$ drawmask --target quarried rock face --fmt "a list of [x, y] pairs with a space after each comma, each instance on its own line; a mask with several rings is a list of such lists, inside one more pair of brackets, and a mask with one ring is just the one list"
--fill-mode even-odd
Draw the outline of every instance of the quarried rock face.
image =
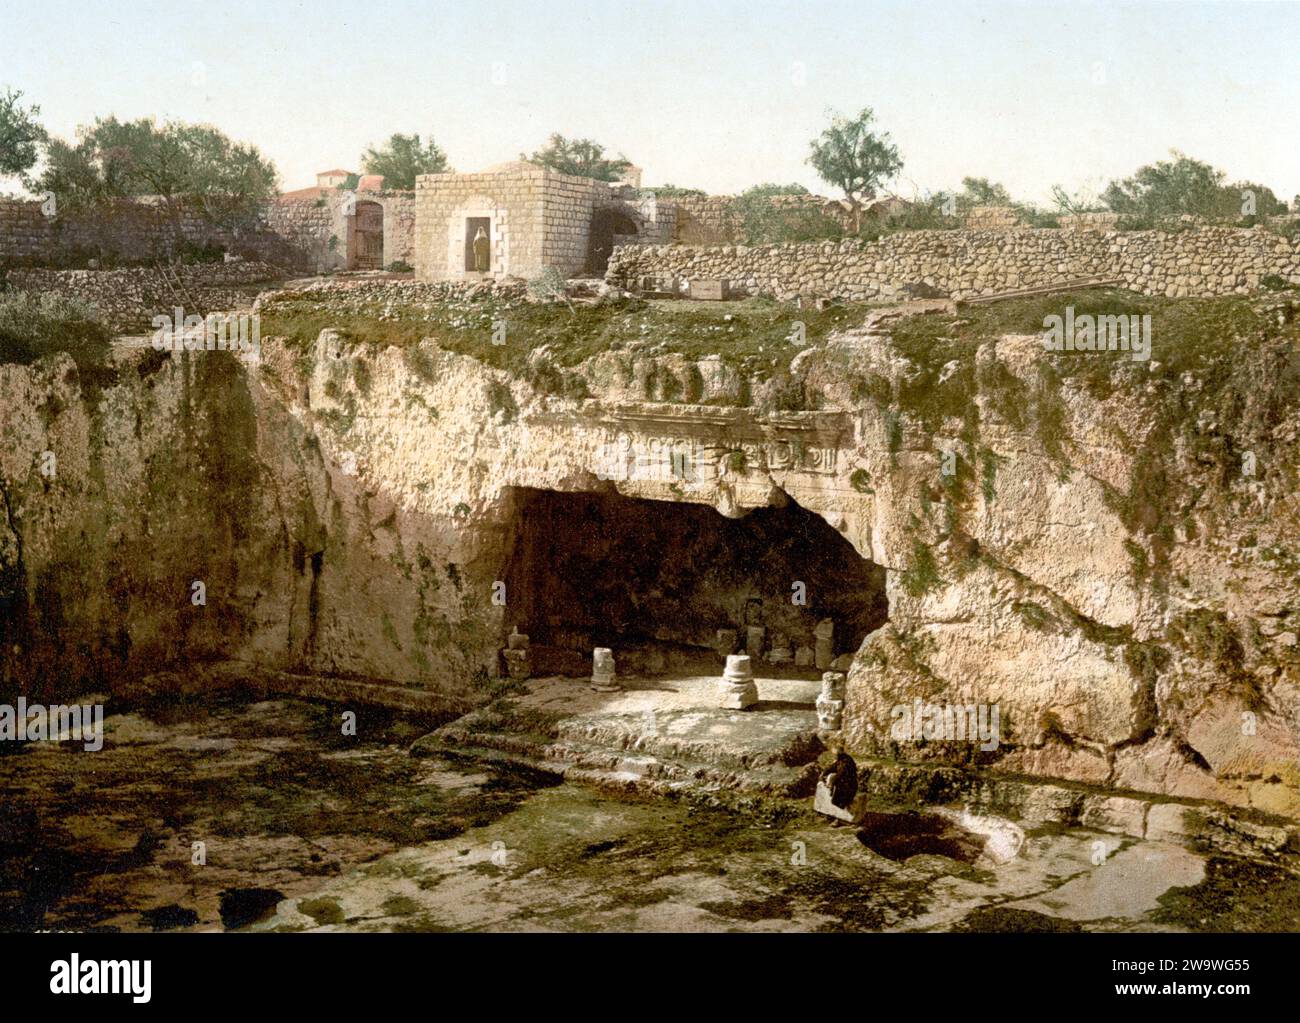
[[[277, 668], [393, 681], [472, 701], [485, 698], [512, 627], [529, 634], [532, 677], [559, 670], [590, 677], [592, 648], [609, 647], [623, 672], [672, 670], [677, 658], [706, 658], [703, 674], [720, 674], [722, 654], [745, 650], [758, 629], [756, 672], [791, 659], [807, 673], [850, 654], [841, 736], [853, 755], [955, 762], [1128, 790], [1209, 799], [1300, 817], [1300, 569], [1296, 493], [1297, 385], [1277, 335], [1245, 338], [1160, 321], [1150, 362], [1111, 352], [1048, 354], [1037, 337], [1005, 331], [971, 337], [967, 319], [943, 312], [905, 319], [886, 311], [801, 353], [789, 367], [809, 401], [791, 409], [717, 359], [607, 351], [569, 368], [588, 398], [565, 398], [429, 339], [405, 347], [366, 345], [329, 329], [304, 350], [264, 336], [260, 366], [205, 352], [119, 368], [118, 382], [88, 397], [60, 360], [0, 369], [5, 446], [0, 463], [0, 599], [6, 600], [4, 672], [10, 688], [36, 677], [86, 681], [218, 656]], [[637, 400], [649, 378], [676, 379], [678, 402]], [[37, 459], [45, 449], [58, 452], [58, 476], [42, 478]], [[205, 581], [207, 606], [191, 604], [193, 581]]]

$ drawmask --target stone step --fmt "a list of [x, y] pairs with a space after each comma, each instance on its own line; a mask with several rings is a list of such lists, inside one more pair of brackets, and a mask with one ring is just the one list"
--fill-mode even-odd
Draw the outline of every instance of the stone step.
[[783, 797], [809, 795], [815, 785], [815, 764], [810, 762], [799, 765], [767, 764], [751, 767], [722, 765], [679, 756], [666, 757], [643, 751], [568, 740], [538, 741], [538, 737], [505, 732], [469, 732], [441, 729], [422, 738], [411, 748], [414, 755], [442, 755], [492, 760], [504, 759], [528, 768], [556, 774], [571, 780], [597, 780], [617, 788], [656, 791], [678, 788], [726, 790]]

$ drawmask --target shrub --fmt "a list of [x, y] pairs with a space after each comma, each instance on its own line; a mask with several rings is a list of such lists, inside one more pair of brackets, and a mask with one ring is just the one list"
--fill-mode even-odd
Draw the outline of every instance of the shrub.
[[387, 271], [397, 273], [406, 273], [413, 272], [413, 267], [405, 261], [401, 260], [396, 260], [388, 264]]
[[94, 307], [78, 299], [51, 293], [39, 294], [15, 292], [0, 295], [0, 362], [28, 364], [46, 355], [62, 351], [69, 353], [81, 371], [102, 367], [109, 351], [112, 334]]

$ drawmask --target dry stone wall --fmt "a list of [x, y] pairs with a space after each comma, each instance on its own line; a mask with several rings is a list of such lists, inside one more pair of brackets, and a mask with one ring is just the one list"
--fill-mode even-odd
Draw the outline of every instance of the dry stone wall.
[[183, 265], [165, 272], [149, 266], [108, 270], [77, 270], [27, 269], [10, 271], [5, 278], [11, 288], [27, 292], [57, 294], [78, 298], [95, 306], [111, 329], [119, 331], [145, 330], [156, 315], [171, 315], [175, 306], [183, 307], [187, 316], [250, 306], [256, 287], [280, 280], [282, 273], [265, 262], [242, 262]]
[[[96, 213], [68, 211], [47, 217], [39, 200], [0, 199], [0, 266], [82, 267], [91, 259], [110, 264], [140, 264], [167, 258], [180, 244], [215, 248], [284, 266], [314, 270], [339, 269], [348, 267], [348, 223], [345, 206], [355, 193], [341, 192], [324, 198], [282, 199], [265, 204], [258, 225], [242, 230], [222, 229], [205, 221], [194, 209], [183, 209], [177, 217], [157, 202], [124, 200]], [[413, 262], [415, 206], [413, 192], [387, 192], [356, 194], [357, 201], [375, 201], [384, 208], [384, 263]]]
[[201, 247], [215, 247], [252, 258], [263, 258], [281, 262], [291, 261], [295, 255], [282, 236], [263, 226], [236, 231], [209, 224], [194, 209], [184, 208], [177, 214], [157, 202], [122, 200], [99, 212], [66, 211], [47, 216], [38, 200], [0, 199], [0, 265], [83, 266], [90, 258], [109, 263], [144, 263], [167, 257], [179, 244]]
[[1005, 232], [957, 231], [900, 232], [871, 243], [857, 241], [761, 246], [642, 246], [618, 248], [611, 259], [605, 279], [622, 287], [636, 286], [642, 278], [728, 279], [734, 292], [788, 299], [804, 295], [846, 300], [895, 299], [936, 292], [958, 300], [1085, 277], [1113, 278], [1137, 293], [1175, 297], [1239, 294], [1256, 290], [1266, 276], [1275, 275], [1289, 284], [1300, 284], [1300, 242], [1260, 229], [1202, 227], [1179, 232], [1098, 232], [1031, 229]]

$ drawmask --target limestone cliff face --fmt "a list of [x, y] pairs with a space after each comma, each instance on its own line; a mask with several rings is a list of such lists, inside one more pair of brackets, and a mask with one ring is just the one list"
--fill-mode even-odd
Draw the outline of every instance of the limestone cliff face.
[[[742, 380], [720, 360], [607, 353], [565, 370], [584, 378], [587, 400], [564, 399], [428, 340], [408, 348], [353, 345], [327, 329], [307, 352], [265, 338], [261, 365], [245, 367], [217, 353], [122, 359], [116, 381], [88, 399], [65, 358], [0, 369], [0, 577], [7, 689], [50, 693], [208, 657], [232, 657], [279, 668], [395, 680], [469, 702], [482, 697], [520, 605], [502, 585], [515, 553], [519, 510], [527, 490], [593, 492], [709, 506], [739, 522], [754, 509], [798, 502], [885, 572], [889, 619], [856, 649], [848, 681], [844, 739], [856, 753], [978, 763], [991, 769], [1229, 803], [1300, 816], [1300, 581], [1296, 381], [1267, 344], [1245, 350], [1225, 380], [1162, 358], [1078, 372], [1056, 369], [1037, 338], [1010, 334], [952, 350], [941, 337], [920, 347], [885, 313], [796, 357], [791, 373], [809, 401], [794, 411], [764, 382]], [[891, 736], [898, 708], [917, 702], [998, 706], [998, 747]], [[661, 377], [693, 403], [643, 400]], [[40, 453], [57, 452], [57, 474], [42, 476]], [[191, 604], [192, 581], [205, 581], [207, 607]]]
[[[125, 356], [101, 380], [83, 380], [67, 355], [50, 356], [30, 366], [0, 365], [0, 485], [4, 510], [0, 520], [0, 602], [3, 606], [3, 689], [50, 699], [88, 689], [104, 692], [114, 679], [183, 659], [198, 659], [264, 650], [283, 653], [295, 586], [288, 560], [276, 555], [287, 546], [277, 505], [281, 497], [261, 458], [262, 429], [252, 394], [237, 363], [222, 356], [171, 361], [138, 351]], [[206, 604], [195, 604], [196, 582], [206, 588]]]

